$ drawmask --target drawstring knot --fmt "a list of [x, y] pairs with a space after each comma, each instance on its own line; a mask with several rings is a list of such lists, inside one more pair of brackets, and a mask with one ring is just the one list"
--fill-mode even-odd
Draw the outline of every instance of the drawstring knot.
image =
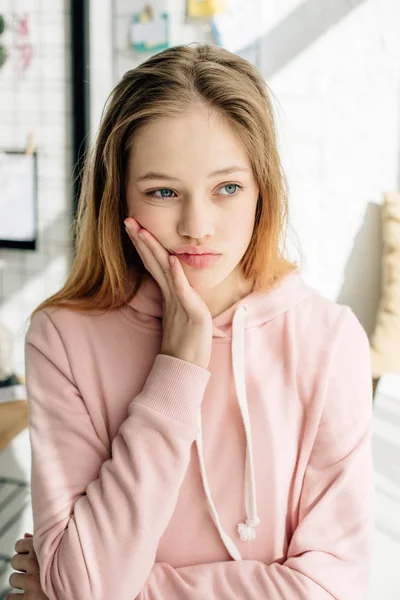
[[257, 516], [252, 518], [251, 517], [247, 518], [245, 523], [238, 523], [238, 532], [242, 541], [248, 542], [249, 541], [253, 541], [256, 537], [256, 533], [255, 528], [260, 524], [260, 520]]

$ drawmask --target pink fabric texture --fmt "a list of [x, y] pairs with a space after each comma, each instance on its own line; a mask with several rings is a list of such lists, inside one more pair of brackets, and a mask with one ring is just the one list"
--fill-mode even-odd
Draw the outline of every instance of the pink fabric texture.
[[[213, 319], [213, 347], [208, 369], [160, 353], [162, 337], [162, 301], [160, 286], [149, 277], [129, 304], [114, 311], [76, 312], [65, 309], [45, 309], [34, 316], [26, 335], [25, 351], [32, 464], [31, 482], [35, 548], [40, 566], [42, 589], [50, 600], [244, 600], [357, 600], [366, 598], [370, 567], [373, 525], [373, 474], [371, 449], [372, 387], [368, 337], [352, 311], [323, 297], [296, 273], [285, 277], [274, 290], [253, 292]], [[238, 524], [257, 518], [252, 540], [243, 541], [238, 532]], [[246, 410], [250, 423], [245, 432]]]

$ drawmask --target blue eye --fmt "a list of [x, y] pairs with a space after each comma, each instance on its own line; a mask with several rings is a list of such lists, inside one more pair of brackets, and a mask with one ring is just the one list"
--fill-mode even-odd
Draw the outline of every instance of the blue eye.
[[[149, 191], [144, 194], [147, 196], [157, 198], [173, 198], [174, 191], [169, 188], [160, 188], [155, 190]], [[238, 184], [227, 184], [218, 189], [218, 191], [221, 195], [234, 196], [237, 194], [238, 190], [243, 190], [243, 187]], [[221, 190], [225, 189], [226, 193], [221, 192]]]
[[227, 190], [227, 194], [221, 194], [224, 195], [228, 195], [232, 196], [236, 194], [239, 189], [242, 190], [243, 188], [237, 184], [227, 184], [218, 189], [221, 189], [219, 190], [225, 189]]
[[[169, 193], [174, 193], [173, 190], [172, 190], [168, 188], [159, 188], [161, 189], [154, 190], [146, 193], [147, 196], [155, 197], [160, 198], [158, 197], [167, 198], [171, 198], [172, 196], [168, 194]], [[161, 196], [156, 195], [157, 191], [161, 193]], [[167, 193], [166, 195], [164, 192], [168, 192]]]

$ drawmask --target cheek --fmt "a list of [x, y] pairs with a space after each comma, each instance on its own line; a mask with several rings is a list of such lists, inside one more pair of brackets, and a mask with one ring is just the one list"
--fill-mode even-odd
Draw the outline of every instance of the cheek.
[[251, 237], [254, 228], [255, 216], [255, 211], [249, 210], [243, 211], [243, 209], [236, 211], [231, 215], [231, 219], [228, 219], [229, 224], [229, 228], [227, 228], [227, 222], [225, 222], [224, 229], [228, 229], [231, 239], [236, 241], [236, 243], [247, 243]]
[[173, 229], [173, 223], [170, 216], [166, 214], [168, 211], [161, 211], [161, 213], [151, 206], [146, 205], [143, 203], [138, 203], [132, 207], [130, 215], [136, 219], [143, 228], [147, 230], [165, 247], [168, 237]]
[[161, 219], [159, 217], [152, 207], [142, 202], [133, 200], [129, 201], [128, 199], [128, 211], [129, 215], [135, 218], [139, 222], [141, 226], [149, 231], [155, 235]]

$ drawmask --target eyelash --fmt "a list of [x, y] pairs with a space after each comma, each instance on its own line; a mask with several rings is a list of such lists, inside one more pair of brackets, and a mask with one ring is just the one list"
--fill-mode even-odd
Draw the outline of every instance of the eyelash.
[[[146, 192], [145, 191], [145, 195], [150, 197], [168, 199], [174, 197], [168, 196], [164, 197], [160, 196], [155, 196], [156, 192], [163, 190], [174, 191], [169, 188], [157, 188], [157, 189]], [[239, 189], [233, 194], [220, 194], [227, 197], [235, 197], [238, 193], [239, 191], [243, 191], [243, 186], [240, 185], [235, 183], [229, 183], [224, 185], [217, 189], [221, 189], [225, 187], [233, 185], [237, 187]]]

